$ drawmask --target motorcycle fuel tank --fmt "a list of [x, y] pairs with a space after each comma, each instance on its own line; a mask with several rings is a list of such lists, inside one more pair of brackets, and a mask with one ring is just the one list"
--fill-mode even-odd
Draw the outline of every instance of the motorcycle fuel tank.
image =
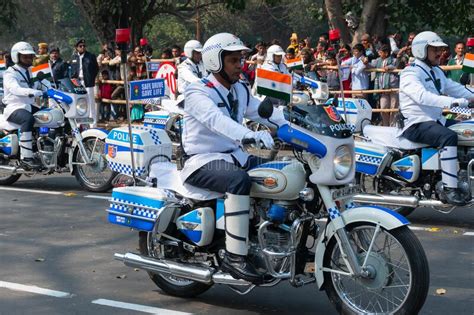
[[252, 181], [251, 196], [259, 198], [268, 198], [282, 200], [296, 200], [299, 196], [299, 192], [305, 188], [306, 182], [306, 176], [304, 168], [300, 162], [295, 160], [291, 161], [274, 161], [262, 164], [252, 169], [248, 172]]
[[449, 128], [457, 133], [458, 137], [458, 145], [461, 146], [468, 146], [473, 147], [474, 145], [474, 119], [470, 119], [472, 120], [467, 120], [453, 125], [449, 127]]

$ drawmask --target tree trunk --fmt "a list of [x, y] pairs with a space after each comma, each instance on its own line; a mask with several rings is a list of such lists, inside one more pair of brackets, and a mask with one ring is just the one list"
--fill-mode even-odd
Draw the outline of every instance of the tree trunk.
[[341, 39], [344, 44], [350, 43], [351, 36], [348, 28], [345, 21], [344, 17], [344, 13], [343, 13], [341, 0], [325, 0], [325, 5], [327, 12], [329, 22], [332, 29], [336, 28], [340, 30]]
[[377, 13], [375, 21], [372, 26], [371, 31], [368, 33], [372, 35], [376, 35], [380, 38], [381, 38], [386, 35], [386, 31], [388, 23], [388, 19], [386, 15], [386, 11], [385, 6], [381, 5]]
[[362, 35], [366, 33], [370, 33], [372, 31], [372, 27], [377, 16], [377, 11], [378, 11], [383, 0], [368, 0], [363, 2], [364, 4], [359, 25], [354, 34], [352, 41], [352, 45], [359, 43]]

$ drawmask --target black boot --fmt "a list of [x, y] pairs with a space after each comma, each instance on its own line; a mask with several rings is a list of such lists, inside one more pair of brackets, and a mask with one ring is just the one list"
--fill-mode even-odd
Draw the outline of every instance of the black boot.
[[457, 188], [453, 188], [445, 187], [444, 190], [443, 195], [445, 196], [442, 196], [446, 203], [458, 206], [463, 206], [467, 204], [467, 199], [464, 192], [461, 189]]
[[226, 252], [222, 265], [222, 271], [228, 272], [232, 276], [237, 279], [242, 279], [255, 284], [261, 284], [263, 281], [263, 275], [256, 270], [253, 265], [249, 263], [247, 257], [234, 254]]
[[20, 160], [20, 165], [26, 170], [40, 170], [42, 167], [42, 162], [35, 158], [25, 158]]

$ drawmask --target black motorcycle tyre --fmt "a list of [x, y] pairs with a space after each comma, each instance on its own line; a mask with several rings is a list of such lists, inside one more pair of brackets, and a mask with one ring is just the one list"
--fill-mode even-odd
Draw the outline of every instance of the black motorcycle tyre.
[[[393, 230], [386, 231], [399, 241], [405, 251], [412, 270], [412, 278], [413, 284], [411, 287], [411, 291], [403, 307], [393, 314], [397, 315], [412, 314], [418, 314], [426, 299], [429, 289], [430, 275], [428, 262], [423, 248], [419, 240], [407, 226], [402, 226]], [[331, 273], [325, 271], [324, 276], [324, 288], [329, 299], [337, 310], [339, 314], [354, 315], [359, 314], [347, 306], [338, 295], [331, 278]], [[329, 266], [333, 250], [336, 248], [337, 241], [335, 237], [332, 237], [327, 246], [325, 253], [323, 266]], [[373, 224], [360, 222], [345, 227], [348, 233], [353, 229], [362, 225], [373, 225]]]
[[[84, 181], [81, 177], [79, 170], [78, 165], [73, 165], [73, 172], [76, 178], [76, 179], [83, 188], [89, 191], [94, 192], [106, 192], [113, 188], [112, 182], [113, 180], [117, 175], [118, 173], [113, 171], [110, 176], [102, 185], [98, 186], [89, 185], [88, 183], [84, 182]], [[80, 151], [78, 146], [76, 146], [74, 150], [73, 157], [73, 162], [77, 162], [80, 156]], [[83, 139], [83, 143], [84, 142], [91, 139], [96, 137], [89, 137]], [[104, 141], [106, 140], [102, 140], [100, 141]]]
[[[147, 272], [153, 282], [162, 290], [166, 293], [170, 295], [185, 298], [189, 298], [194, 297], [203, 293], [209, 289], [213, 285], [189, 280], [191, 283], [188, 285], [177, 286], [168, 281], [165, 277], [158, 273]], [[147, 256], [151, 256], [148, 251], [148, 232], [143, 232], [139, 232], [139, 250], [141, 255]]]

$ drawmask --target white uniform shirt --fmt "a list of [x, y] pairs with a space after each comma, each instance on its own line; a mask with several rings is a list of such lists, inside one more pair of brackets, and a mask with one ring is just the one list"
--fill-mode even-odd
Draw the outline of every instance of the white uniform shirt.
[[[185, 92], [184, 125], [182, 142], [187, 155], [191, 156], [186, 162], [181, 174], [182, 182], [195, 171], [204, 165], [212, 161], [221, 159], [233, 164], [232, 155], [243, 166], [246, 162], [249, 156], [241, 149], [240, 142], [247, 133], [251, 131], [242, 125], [243, 117], [271, 126], [268, 121], [261, 118], [258, 113], [259, 100], [251, 95], [247, 86], [239, 82], [232, 85], [231, 90], [234, 100], [238, 100], [238, 108], [236, 122], [232, 119], [226, 105], [228, 104], [227, 97], [230, 91], [217, 81], [212, 73], [206, 79], [217, 89], [224, 99], [224, 102], [217, 92], [211, 87], [207, 86], [201, 81], [190, 84]], [[270, 120], [280, 126], [287, 123], [281, 110], [275, 109]]]
[[285, 64], [282, 61], [280, 64], [276, 64], [275, 62], [267, 60], [267, 62], [266, 60], [262, 66], [262, 69], [278, 72], [284, 74], [289, 74], [289, 72]]
[[4, 118], [7, 119], [13, 111], [20, 109], [25, 109], [31, 112], [33, 104], [36, 107], [34, 97], [29, 97], [34, 93], [42, 88], [38, 82], [34, 83], [32, 88], [29, 87], [26, 80], [27, 76], [25, 72], [29, 71], [29, 77], [32, 78], [32, 75], [30, 69], [27, 70], [20, 66], [16, 65], [7, 69], [4, 73], [4, 78], [3, 82], [4, 88], [4, 93], [3, 102], [7, 105], [4, 111]]
[[[451, 106], [452, 101], [456, 98], [474, 98], [474, 93], [462, 85], [447, 78], [442, 70], [438, 67], [430, 67], [420, 60], [416, 60], [412, 65], [405, 68], [400, 75], [400, 89], [399, 93], [400, 107], [401, 112], [405, 118], [404, 127], [400, 134], [412, 125], [418, 123], [432, 121], [439, 121], [444, 124], [445, 120], [442, 115], [443, 109]], [[440, 83], [440, 91], [437, 90], [431, 74], [431, 69], [434, 73], [435, 77]]]
[[194, 82], [199, 81], [203, 78], [207, 76], [202, 60], [200, 63], [196, 64], [189, 58], [180, 63], [178, 67], [178, 75], [177, 86], [179, 94], [184, 94], [186, 87], [190, 84]]

